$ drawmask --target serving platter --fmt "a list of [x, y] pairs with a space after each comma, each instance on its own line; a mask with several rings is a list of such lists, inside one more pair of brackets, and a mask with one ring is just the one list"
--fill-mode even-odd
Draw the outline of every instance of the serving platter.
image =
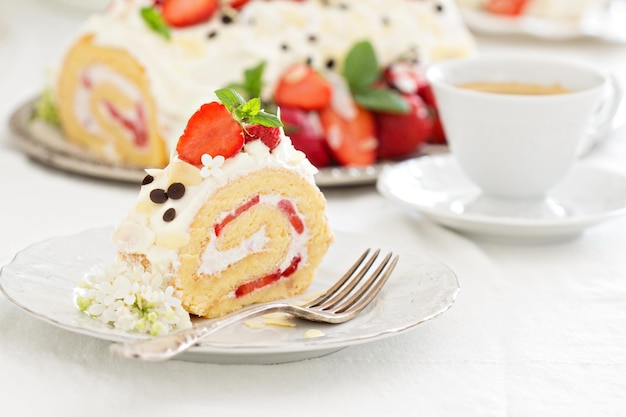
[[[108, 180], [137, 184], [145, 177], [145, 171], [140, 168], [106, 161], [91, 152], [69, 142], [64, 138], [62, 130], [43, 121], [31, 119], [37, 98], [33, 98], [20, 105], [13, 113], [9, 121], [10, 128], [16, 136], [15, 145], [26, 154], [35, 160], [46, 165], [69, 172], [85, 176]], [[351, 186], [375, 183], [380, 173], [391, 162], [383, 162], [364, 167], [330, 167], [320, 168], [315, 177], [316, 183], [321, 187]], [[428, 152], [440, 152], [446, 150], [446, 146], [432, 146]]]

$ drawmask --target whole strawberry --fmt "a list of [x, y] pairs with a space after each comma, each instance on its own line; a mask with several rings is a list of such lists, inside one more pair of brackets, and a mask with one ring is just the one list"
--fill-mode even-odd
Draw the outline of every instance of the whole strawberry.
[[244, 130], [244, 137], [246, 143], [254, 140], [261, 140], [270, 150], [270, 151], [276, 148], [280, 142], [280, 129], [277, 127], [271, 127], [260, 125], [247, 125]]
[[417, 151], [421, 144], [424, 143], [431, 134], [433, 127], [433, 121], [427, 107], [421, 98], [415, 94], [403, 96], [410, 108], [408, 113], [377, 113], [376, 116], [377, 137], [379, 142], [377, 152], [378, 159], [390, 159], [404, 157], [408, 156]]
[[319, 168], [330, 165], [331, 161], [328, 147], [322, 129], [317, 112], [309, 112], [293, 107], [281, 107], [281, 118], [285, 126], [285, 134], [290, 137], [294, 147], [304, 153], [312, 164]]

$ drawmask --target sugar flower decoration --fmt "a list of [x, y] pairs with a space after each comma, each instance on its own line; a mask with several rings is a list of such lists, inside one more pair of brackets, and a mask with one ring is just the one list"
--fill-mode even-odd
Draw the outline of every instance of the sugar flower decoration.
[[213, 157], [208, 154], [202, 154], [201, 161], [203, 166], [200, 173], [203, 178], [207, 178], [211, 176], [216, 177], [221, 177], [223, 174], [221, 167], [225, 160], [224, 156], [220, 155]]
[[166, 334], [175, 329], [191, 327], [190, 315], [183, 308], [174, 287], [165, 284], [166, 280], [161, 274], [154, 272], [148, 272], [141, 266], [127, 266], [123, 264], [97, 265], [80, 281], [76, 290], [76, 303], [79, 309], [91, 317], [105, 324], [125, 331], [149, 334], [155, 336]]

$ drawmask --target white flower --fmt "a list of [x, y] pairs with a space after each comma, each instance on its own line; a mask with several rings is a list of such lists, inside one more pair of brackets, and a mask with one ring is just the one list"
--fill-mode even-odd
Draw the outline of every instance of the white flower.
[[174, 287], [163, 284], [168, 281], [158, 272], [148, 272], [140, 265], [128, 265], [124, 263], [97, 266], [78, 283], [76, 303], [81, 310], [92, 317], [106, 324], [125, 331], [133, 331], [155, 335], [165, 334], [174, 329], [183, 328], [191, 326], [190, 316], [183, 308]]
[[222, 155], [218, 155], [214, 157], [208, 154], [202, 154], [201, 161], [203, 166], [200, 173], [203, 178], [207, 178], [211, 176], [216, 177], [221, 177], [223, 174], [222, 170], [220, 169], [226, 159]]

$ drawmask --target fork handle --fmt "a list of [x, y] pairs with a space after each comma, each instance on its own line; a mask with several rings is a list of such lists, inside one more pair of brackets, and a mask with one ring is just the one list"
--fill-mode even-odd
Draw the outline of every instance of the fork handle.
[[139, 359], [151, 361], [161, 361], [169, 359], [173, 357], [195, 345], [208, 336], [225, 327], [243, 320], [249, 319], [262, 314], [280, 310], [284, 310], [285, 304], [277, 304], [276, 302], [255, 305], [245, 308], [233, 314], [221, 318], [205, 321], [197, 324], [190, 328], [185, 329], [165, 335], [148, 339], [125, 343], [115, 343], [110, 346], [110, 351], [115, 354], [122, 357]]

